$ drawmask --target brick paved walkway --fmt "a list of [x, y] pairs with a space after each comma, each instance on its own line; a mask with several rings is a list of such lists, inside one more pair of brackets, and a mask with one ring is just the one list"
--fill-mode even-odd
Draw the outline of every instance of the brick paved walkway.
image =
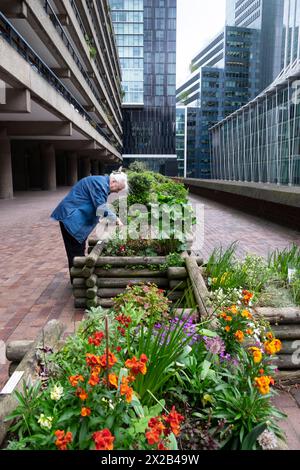
[[[49, 214], [66, 193], [67, 187], [54, 192], [31, 192], [17, 194], [15, 199], [10, 201], [0, 200], [0, 256], [1, 262], [0, 281], [0, 343], [14, 339], [34, 339], [41, 328], [48, 320], [56, 318], [66, 323], [68, 333], [74, 331], [74, 323], [82, 318], [83, 311], [74, 309], [68, 275], [66, 258], [58, 224], [49, 219]], [[191, 200], [205, 204], [205, 237], [202, 252], [206, 259], [212, 249], [221, 243], [227, 245], [236, 240], [240, 241], [238, 255], [242, 256], [249, 251], [265, 256], [270, 249], [283, 248], [293, 242], [300, 244], [300, 233], [257, 218], [253, 216], [245, 215], [238, 211], [192, 195]], [[285, 411], [289, 410], [290, 417], [286, 425], [289, 431], [289, 445], [300, 450], [300, 411], [294, 406], [286, 406]], [[0, 365], [0, 388], [7, 377], [7, 366]], [[3, 358], [3, 343], [1, 352]]]

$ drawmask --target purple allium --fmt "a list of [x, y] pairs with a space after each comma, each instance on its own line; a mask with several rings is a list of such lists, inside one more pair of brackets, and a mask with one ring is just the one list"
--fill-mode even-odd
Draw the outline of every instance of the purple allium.
[[206, 349], [213, 354], [220, 355], [225, 353], [225, 344], [223, 340], [218, 336], [211, 338], [204, 337], [206, 338], [204, 340]]

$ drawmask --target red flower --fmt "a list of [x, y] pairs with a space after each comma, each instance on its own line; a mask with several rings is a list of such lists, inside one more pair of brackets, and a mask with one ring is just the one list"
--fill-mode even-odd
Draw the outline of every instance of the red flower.
[[70, 432], [65, 433], [65, 431], [61, 430], [56, 430], [54, 433], [54, 434], [57, 438], [55, 442], [55, 444], [59, 450], [67, 450], [67, 445], [72, 442], [72, 433]]
[[104, 337], [105, 336], [103, 332], [96, 332], [91, 336], [90, 336], [88, 340], [89, 344], [92, 344], [96, 346], [100, 346], [101, 342]]
[[164, 446], [163, 441], [160, 441], [158, 444], [157, 449], [160, 450], [165, 451], [170, 450]]
[[94, 432], [92, 437], [95, 443], [96, 450], [113, 450], [113, 443], [115, 439], [115, 438], [111, 433], [109, 429], [106, 428], [101, 431]]
[[97, 366], [100, 365], [100, 357], [89, 353], [87, 353], [86, 356], [86, 362], [89, 367]]
[[163, 418], [165, 421], [165, 422], [169, 424], [174, 435], [177, 436], [179, 435], [180, 431], [180, 425], [183, 420], [184, 422], [184, 417], [175, 411], [175, 406], [173, 406], [168, 416], [164, 415]]
[[[115, 355], [110, 351], [108, 353], [108, 368], [114, 367], [113, 366], [117, 361], [117, 359]], [[106, 367], [107, 365], [107, 359], [106, 354], [104, 354], [99, 358], [100, 360], [100, 364], [102, 367]]]

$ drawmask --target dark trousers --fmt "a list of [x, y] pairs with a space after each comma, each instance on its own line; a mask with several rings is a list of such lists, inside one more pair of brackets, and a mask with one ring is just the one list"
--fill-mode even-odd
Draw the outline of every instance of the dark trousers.
[[[83, 256], [85, 255], [85, 251], [86, 239], [85, 241], [81, 243], [76, 240], [66, 229], [63, 223], [61, 221], [60, 223], [60, 227], [68, 259], [69, 271], [73, 265], [73, 258], [77, 256]], [[72, 283], [72, 279], [70, 275], [71, 281]]]

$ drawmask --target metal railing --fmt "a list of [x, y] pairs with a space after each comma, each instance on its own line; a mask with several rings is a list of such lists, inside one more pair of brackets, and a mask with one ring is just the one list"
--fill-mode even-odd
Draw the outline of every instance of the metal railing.
[[78, 113], [96, 129], [98, 133], [102, 136], [113, 146], [119, 151], [120, 147], [114, 144], [106, 131], [103, 130], [98, 123], [96, 123], [77, 100], [70, 92], [63, 83], [47, 65], [38, 55], [8, 20], [2, 12], [0, 12], [0, 36], [4, 38], [26, 61], [40, 75], [72, 106]]

